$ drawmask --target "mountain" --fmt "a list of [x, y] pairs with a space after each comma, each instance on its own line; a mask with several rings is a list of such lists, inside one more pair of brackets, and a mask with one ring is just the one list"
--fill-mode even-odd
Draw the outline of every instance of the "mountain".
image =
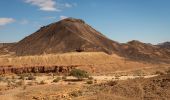
[[91, 27], [82, 20], [80, 19], [68, 18], [58, 22], [42, 27], [36, 32], [25, 38], [17, 43], [12, 49], [13, 50], [15, 50], [16, 54], [19, 55], [35, 55], [53, 53], [58, 53], [73, 52], [78, 51], [76, 52], [87, 51], [94, 51], [98, 52], [99, 51], [104, 52], [110, 54], [117, 50], [116, 49], [114, 46], [114, 45], [118, 45], [118, 43], [109, 39], [105, 36]]
[[135, 40], [131, 41], [125, 44], [122, 44], [122, 48], [121, 49], [123, 50], [126, 57], [135, 59], [146, 60], [146, 61], [150, 59], [154, 60], [155, 61], [164, 59], [165, 60], [170, 59], [170, 51], [167, 50], [159, 47], [160, 46], [156, 46], [148, 43], [143, 43], [139, 41]]
[[0, 43], [0, 55], [4, 54], [8, 54], [9, 53], [9, 49], [15, 45], [15, 43]]
[[170, 42], [163, 42], [165, 43], [161, 43], [156, 46], [159, 46], [161, 48], [169, 49], [170, 51]]
[[121, 44], [108, 38], [101, 33], [90, 26], [80, 19], [71, 18], [67, 18], [58, 22], [53, 23], [46, 26], [41, 27], [39, 30], [34, 33], [11, 46], [10, 45], [9, 51], [15, 53], [15, 55], [20, 56], [34, 55], [49, 54], [57, 54], [71, 52], [104, 52], [108, 54], [116, 54], [120, 56], [125, 58], [134, 60], [151, 61], [155, 62], [162, 61], [169, 62], [170, 60], [170, 50], [166, 49], [169, 45], [168, 44], [170, 43], [166, 43], [159, 45], [160, 46], [141, 42], [136, 40], [130, 41], [131, 42]]

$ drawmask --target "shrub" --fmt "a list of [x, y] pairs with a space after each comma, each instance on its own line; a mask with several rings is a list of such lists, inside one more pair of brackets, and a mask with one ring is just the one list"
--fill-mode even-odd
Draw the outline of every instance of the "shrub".
[[93, 84], [93, 82], [94, 81], [90, 80], [85, 83], [89, 84]]
[[156, 71], [155, 74], [162, 75], [164, 75], [164, 73], [160, 71]]
[[0, 78], [0, 82], [4, 80], [4, 79], [1, 75]]
[[26, 90], [27, 86], [25, 84], [23, 87], [23, 90]]
[[58, 82], [62, 79], [59, 77], [57, 77], [57, 78], [52, 81], [54, 82]]
[[19, 79], [24, 80], [25, 78], [25, 76], [24, 75], [20, 75], [19, 78]]
[[47, 83], [43, 80], [42, 81], [41, 80], [39, 84], [42, 85]]
[[170, 74], [170, 68], [165, 72], [168, 74]]
[[25, 84], [24, 80], [22, 80], [16, 83], [17, 86], [21, 86], [25, 85]]
[[93, 77], [88, 77], [89, 80], [93, 80]]
[[66, 80], [67, 78], [68, 77], [64, 76], [63, 75], [62, 80]]
[[94, 83], [97, 83], [97, 80], [95, 78]]
[[90, 77], [89, 76], [87, 72], [83, 70], [77, 69], [73, 69], [70, 73], [70, 75], [75, 77], [79, 79], [86, 78]]
[[13, 79], [15, 79], [15, 76], [10, 77]]
[[120, 75], [115, 75], [115, 79], [118, 80], [119, 80]]
[[28, 80], [36, 80], [36, 77], [32, 75], [29, 75], [28, 78]]
[[106, 85], [113, 86], [117, 84], [117, 81], [110, 81], [106, 83], [108, 84]]
[[78, 90], [79, 91], [72, 91], [69, 95], [73, 97], [83, 96], [82, 95], [82, 91]]
[[7, 83], [7, 87], [11, 87], [12, 83], [11, 85], [11, 81], [8, 80]]
[[139, 76], [143, 76], [144, 74], [145, 73], [141, 70], [136, 70], [135, 72], [134, 70], [134, 75]]

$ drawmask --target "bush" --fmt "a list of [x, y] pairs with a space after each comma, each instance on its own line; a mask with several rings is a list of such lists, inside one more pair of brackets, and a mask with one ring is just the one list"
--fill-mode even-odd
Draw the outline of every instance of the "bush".
[[23, 90], [26, 90], [27, 86], [25, 84], [23, 87]]
[[94, 81], [90, 80], [85, 83], [89, 84], [93, 84], [93, 82]]
[[93, 77], [88, 77], [89, 80], [93, 80]]
[[164, 75], [164, 73], [160, 71], [156, 71], [155, 74], [162, 75]]
[[108, 84], [106, 85], [113, 86], [117, 84], [117, 81], [110, 81], [106, 83]]
[[42, 81], [41, 80], [39, 84], [42, 85], [47, 83], [43, 80]]
[[79, 91], [74, 91], [69, 94], [70, 96], [75, 97], [82, 96], [82, 91], [78, 90]]
[[0, 78], [0, 82], [4, 80], [4, 79], [1, 75]]
[[25, 76], [24, 75], [20, 75], [19, 78], [19, 79], [24, 80], [25, 78]]
[[16, 83], [17, 86], [21, 86], [25, 85], [25, 81], [23, 80], [20, 81]]
[[168, 74], [170, 74], [170, 68], [165, 72]]
[[66, 80], [67, 78], [68, 77], [64, 76], [63, 75], [62, 80]]
[[58, 77], [52, 81], [55, 82], [55, 83], [60, 81], [61, 79], [62, 78]]
[[28, 75], [28, 80], [36, 80], [36, 77], [32, 75], [30, 75], [29, 77]]
[[88, 73], [86, 71], [78, 69], [73, 69], [70, 73], [70, 75], [78, 78], [78, 79], [87, 78], [89, 77]]

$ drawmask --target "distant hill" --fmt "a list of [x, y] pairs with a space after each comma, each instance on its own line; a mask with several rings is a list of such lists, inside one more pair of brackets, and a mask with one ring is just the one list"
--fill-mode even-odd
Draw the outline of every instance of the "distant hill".
[[158, 46], [162, 48], [169, 49], [170, 51], [170, 42], [163, 42], [165, 43], [161, 43], [156, 46]]
[[14, 43], [0, 43], [0, 55], [4, 54], [8, 54], [10, 49], [16, 44]]
[[132, 41], [131, 41], [127, 43], [122, 45], [122, 50], [124, 50], [126, 56], [129, 58], [144, 60], [146, 60], [150, 59], [154, 60], [158, 61], [156, 60], [166, 59], [170, 59], [170, 51], [159, 47], [160, 46], [151, 45], [153, 44], [143, 43], [139, 41], [134, 40]]

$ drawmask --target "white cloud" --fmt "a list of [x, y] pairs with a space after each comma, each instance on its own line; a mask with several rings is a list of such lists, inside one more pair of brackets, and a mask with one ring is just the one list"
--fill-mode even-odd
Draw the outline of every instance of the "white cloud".
[[38, 6], [40, 10], [45, 11], [58, 11], [58, 12], [63, 10], [65, 8], [70, 8], [76, 5], [72, 4], [66, 3], [61, 3], [54, 0], [25, 0], [25, 2], [31, 4], [35, 6]]
[[56, 19], [56, 17], [54, 16], [48, 16], [42, 19], [52, 20], [50, 19]]
[[60, 11], [58, 8], [57, 10], [56, 3], [54, 0], [27, 0], [24, 2], [29, 3], [33, 5], [38, 6], [40, 10], [47, 11]]
[[20, 24], [24, 25], [29, 24], [29, 21], [25, 19], [24, 19], [20, 21]]
[[60, 20], [62, 20], [68, 18], [67, 16], [60, 16]]
[[16, 21], [12, 18], [0, 18], [0, 26], [3, 26], [7, 24], [15, 22]]
[[71, 4], [67, 3], [66, 2], [64, 6], [68, 8], [71, 8], [73, 6]]

